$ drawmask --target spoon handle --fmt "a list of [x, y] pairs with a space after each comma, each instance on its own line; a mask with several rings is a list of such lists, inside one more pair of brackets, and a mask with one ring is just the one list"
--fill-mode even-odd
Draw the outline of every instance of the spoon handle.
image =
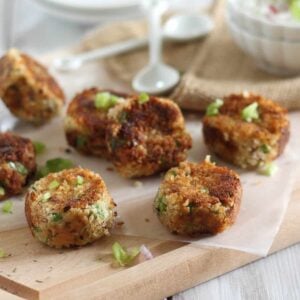
[[153, 65], [157, 64], [161, 62], [161, 46], [162, 42], [161, 25], [161, 21], [162, 7], [159, 2], [154, 0], [150, 0], [148, 13], [149, 15], [148, 19], [149, 33], [149, 45], [150, 64]]
[[148, 42], [148, 38], [142, 38], [138, 39], [132, 39], [113, 44], [105, 47], [87, 52], [74, 56], [70, 57], [73, 58], [79, 59], [83, 62], [96, 59], [103, 58], [114, 55], [120, 54], [126, 52], [146, 46]]

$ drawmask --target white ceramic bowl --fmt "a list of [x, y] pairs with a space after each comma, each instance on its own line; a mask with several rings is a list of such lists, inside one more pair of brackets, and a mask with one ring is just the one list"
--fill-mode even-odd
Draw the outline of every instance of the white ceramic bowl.
[[273, 40], [264, 37], [258, 36], [241, 28], [227, 13], [226, 18], [227, 23], [234, 40], [241, 49], [252, 57], [259, 67], [269, 72], [277, 75], [286, 76], [296, 75], [300, 74], [300, 42], [292, 42]]
[[249, 32], [255, 35], [264, 37], [275, 40], [300, 41], [300, 22], [294, 22], [290, 24], [285, 24], [275, 23], [260, 15], [254, 12], [251, 12], [247, 6], [247, 0], [228, 0], [227, 9], [230, 15], [237, 24]]

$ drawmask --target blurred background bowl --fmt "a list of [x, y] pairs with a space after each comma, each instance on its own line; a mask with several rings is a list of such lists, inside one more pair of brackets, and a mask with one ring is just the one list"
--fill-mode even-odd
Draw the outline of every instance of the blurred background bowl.
[[251, 56], [259, 67], [270, 73], [282, 76], [300, 75], [300, 41], [296, 41], [278, 40], [263, 36], [264, 35], [255, 34], [249, 30], [240, 26], [236, 18], [233, 17], [229, 10], [227, 11], [226, 16], [228, 27], [236, 44], [247, 54]]
[[230, 16], [234, 21], [237, 24], [248, 32], [253, 34], [257, 36], [261, 36], [273, 40], [296, 41], [294, 42], [300, 41], [300, 22], [293, 22], [286, 24], [276, 23], [268, 19], [257, 12], [258, 6], [255, 11], [255, 9], [249, 9], [249, 1], [243, 0], [228, 0], [227, 5], [227, 10]]

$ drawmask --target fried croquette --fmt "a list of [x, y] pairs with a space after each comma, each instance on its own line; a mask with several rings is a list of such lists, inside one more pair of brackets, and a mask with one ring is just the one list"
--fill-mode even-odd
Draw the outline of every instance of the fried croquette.
[[110, 230], [113, 226], [116, 214], [115, 207], [116, 206], [107, 190], [105, 183], [100, 176], [86, 169], [78, 168], [74, 168], [55, 173], [50, 174], [36, 182], [31, 186], [26, 196], [25, 205], [25, 211], [27, 220], [33, 236], [43, 243], [56, 248], [82, 246], [95, 241], [103, 236], [108, 235]]
[[0, 133], [0, 200], [7, 198], [8, 196], [17, 195], [21, 193], [28, 180], [34, 173], [36, 169], [35, 152], [33, 144], [29, 139], [7, 132], [5, 133]]
[[59, 113], [64, 103], [64, 96], [63, 92], [53, 77], [48, 73], [47, 69], [31, 57], [14, 49], [10, 49], [0, 60], [0, 97], [4, 102], [13, 115], [21, 119], [36, 124], [41, 124], [46, 122]]
[[193, 236], [206, 233], [213, 234], [220, 233], [230, 226], [235, 222], [239, 210], [242, 193], [242, 189], [239, 177], [235, 172], [225, 167], [217, 166], [209, 161], [205, 161], [201, 163], [183, 162], [177, 167], [170, 169], [166, 174], [161, 184], [154, 202], [154, 208], [161, 223], [167, 227], [171, 232], [176, 234]]
[[191, 149], [192, 141], [190, 135], [186, 132], [184, 120], [183, 116], [178, 106], [170, 100], [145, 95], [135, 96], [123, 103], [110, 110], [109, 115], [112, 121], [107, 130], [106, 142], [113, 162], [117, 170], [125, 177], [129, 178], [147, 176], [166, 170], [173, 166], [177, 165], [182, 161], [186, 159], [188, 149]]
[[206, 115], [203, 120], [203, 133], [205, 142], [211, 152], [213, 152], [221, 158], [242, 168], [253, 169], [258, 168], [272, 161], [282, 154], [289, 138], [290, 126], [287, 111], [278, 104], [261, 96], [247, 93], [236, 95], [234, 94], [224, 98], [224, 103], [220, 105], [217, 113], [210, 115]]
[[108, 158], [108, 152], [105, 140], [107, 127], [109, 122], [108, 115], [109, 109], [118, 103], [125, 101], [127, 95], [111, 91], [106, 91], [96, 88], [90, 88], [76, 95], [69, 105], [66, 118], [65, 119], [65, 132], [68, 143], [77, 150], [82, 153]]

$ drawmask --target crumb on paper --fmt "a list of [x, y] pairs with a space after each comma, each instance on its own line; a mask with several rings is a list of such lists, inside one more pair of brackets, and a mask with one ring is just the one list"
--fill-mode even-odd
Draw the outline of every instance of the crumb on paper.
[[151, 221], [147, 218], [145, 218], [145, 222], [149, 222]]
[[39, 283], [43, 283], [43, 281], [39, 280], [35, 280], [35, 282]]
[[17, 268], [14, 268], [12, 271], [12, 273], [15, 273], [17, 270]]
[[140, 181], [134, 181], [133, 184], [134, 187], [142, 187], [143, 185], [144, 184]]
[[68, 154], [72, 153], [72, 150], [69, 148], [65, 148], [64, 152]]
[[112, 172], [114, 171], [114, 168], [112, 167], [107, 167], [106, 170]]
[[122, 220], [118, 221], [117, 220], [116, 225], [120, 227], [124, 225], [124, 221], [120, 221]]

